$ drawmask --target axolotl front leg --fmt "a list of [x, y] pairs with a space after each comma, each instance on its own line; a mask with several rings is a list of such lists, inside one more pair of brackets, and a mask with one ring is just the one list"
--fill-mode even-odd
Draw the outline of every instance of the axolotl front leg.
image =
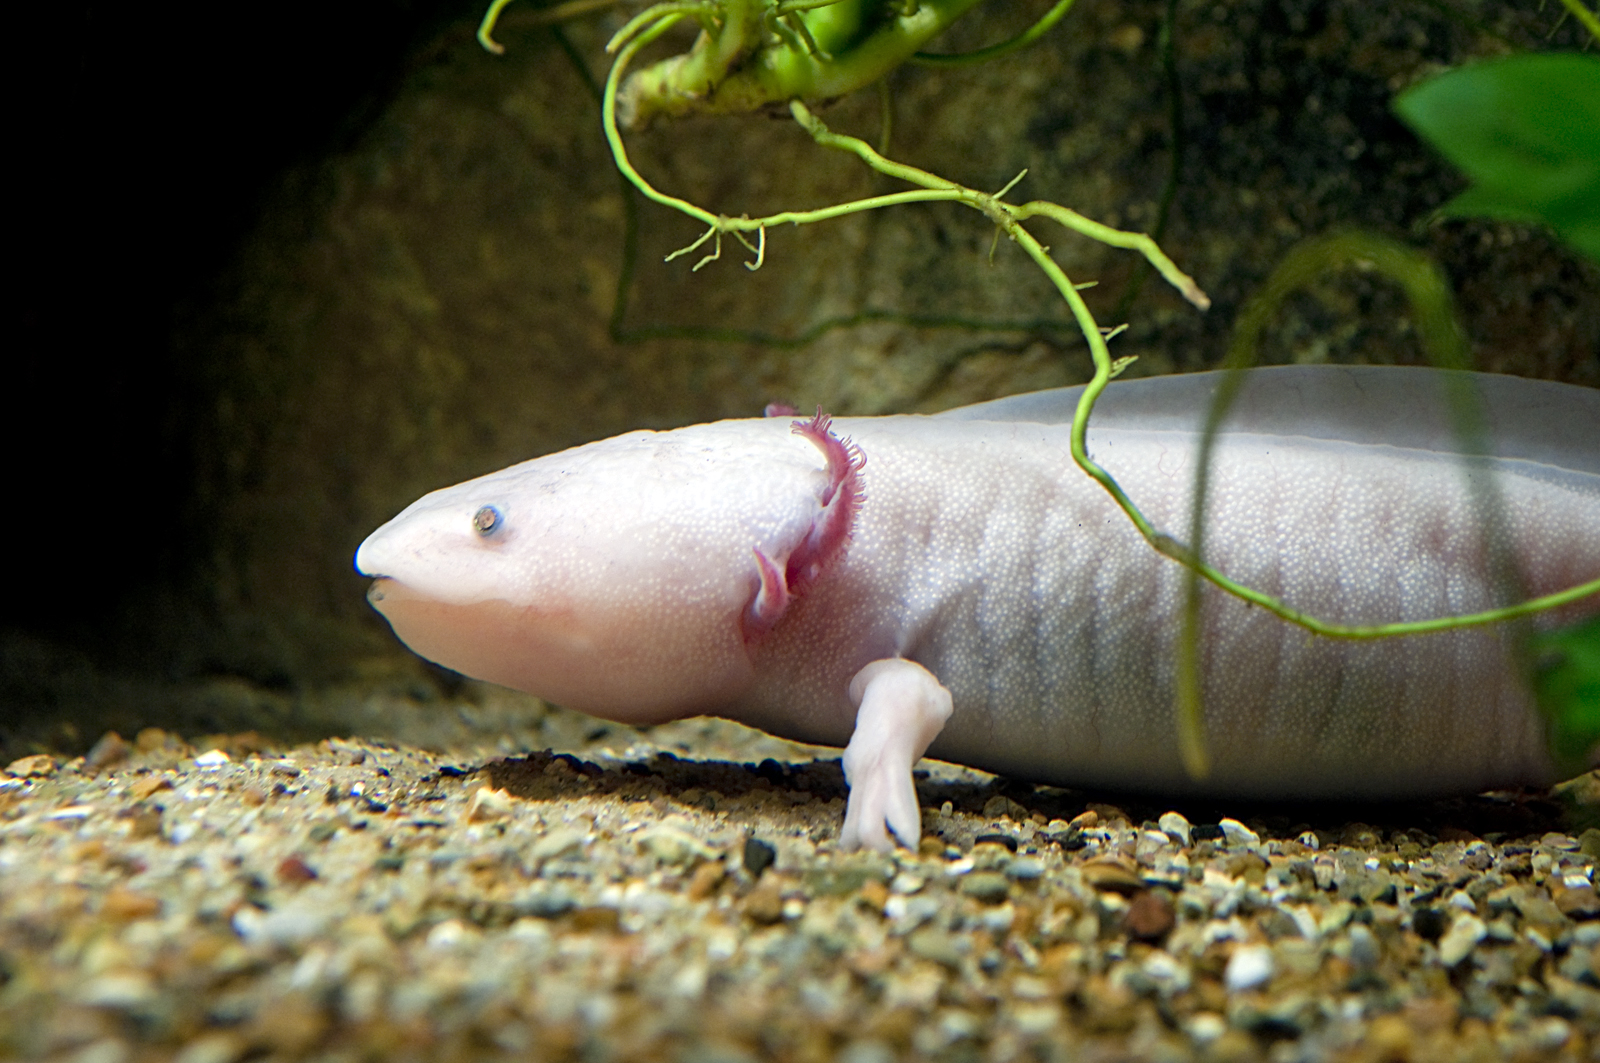
[[911, 770], [952, 716], [952, 695], [929, 671], [917, 663], [897, 657], [872, 662], [855, 675], [849, 686], [849, 698], [857, 708], [854, 730], [843, 755], [843, 767], [850, 793], [839, 844], [841, 849], [865, 848], [885, 851], [893, 849], [896, 842], [915, 850], [920, 839], [921, 818]]
[[[849, 794], [839, 848], [891, 851], [897, 842], [914, 850], [920, 841], [921, 817], [911, 771], [950, 718], [954, 703], [948, 690], [924, 666], [902, 658], [885, 658], [866, 665], [849, 681], [848, 696], [856, 711], [854, 727], [842, 758]], [[864, 497], [859, 478], [865, 460], [857, 448], [831, 431], [828, 418], [819, 411], [813, 420], [793, 422], [793, 432], [815, 443], [827, 461], [827, 485], [821, 493], [819, 514], [782, 570], [758, 548], [754, 553], [762, 583], [744, 619], [747, 636], [761, 638], [776, 625], [792, 596], [808, 589], [843, 553]], [[789, 411], [769, 409], [769, 415], [781, 415]]]

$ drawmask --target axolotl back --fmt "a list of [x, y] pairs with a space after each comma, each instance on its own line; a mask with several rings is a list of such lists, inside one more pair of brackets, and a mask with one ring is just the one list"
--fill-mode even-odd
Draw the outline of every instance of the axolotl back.
[[[914, 845], [921, 829], [910, 768], [923, 753], [1040, 782], [1256, 797], [1407, 797], [1552, 781], [1554, 768], [1507, 629], [1489, 627], [1361, 643], [1320, 639], [1210, 588], [1203, 603], [1202, 674], [1212, 772], [1199, 782], [1182, 769], [1173, 720], [1173, 650], [1181, 599], [1181, 568], [1151, 551], [1105, 492], [1070, 461], [1067, 436], [1078, 389], [1062, 389], [930, 416], [730, 420], [663, 432], [635, 432], [536, 459], [425, 496], [370, 536], [356, 556], [358, 570], [375, 578], [369, 596], [407, 646], [441, 665], [607, 719], [643, 724], [703, 713], [724, 716], [791, 738], [841, 746], [851, 791], [842, 845]], [[1206, 559], [1227, 574], [1324, 620], [1367, 625], [1471, 612], [1600, 578], [1600, 391], [1478, 375], [1492, 455], [1469, 468], [1459, 459], [1439, 373], [1415, 369], [1294, 367], [1253, 372], [1217, 447], [1207, 508]], [[1185, 536], [1198, 433], [1215, 374], [1112, 383], [1092, 419], [1088, 446], [1159, 529]], [[1593, 595], [1536, 622], [1568, 621], [1600, 611]], [[1511, 578], [1496, 573], [1493, 557], [1510, 557]]]

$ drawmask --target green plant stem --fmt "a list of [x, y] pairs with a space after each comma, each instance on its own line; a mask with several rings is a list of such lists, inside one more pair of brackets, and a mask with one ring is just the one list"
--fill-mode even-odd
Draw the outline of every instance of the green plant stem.
[[[620, 89], [619, 111], [628, 127], [640, 127], [656, 116], [744, 112], [796, 98], [834, 99], [879, 80], [976, 4], [979, 0], [921, 0], [910, 13], [892, 15], [837, 56], [770, 41], [765, 17], [773, 10], [761, 0], [720, 0], [714, 16], [703, 21], [705, 31], [687, 53], [661, 60], [634, 73]], [[659, 4], [640, 14], [639, 19], [652, 19], [673, 5]]]
[[[1306, 240], [1291, 250], [1241, 312], [1222, 368], [1227, 371], [1207, 414], [1197, 458], [1189, 540], [1191, 563], [1186, 563], [1182, 627], [1179, 638], [1175, 690], [1181, 756], [1192, 777], [1204, 778], [1210, 762], [1204, 743], [1200, 671], [1200, 578], [1212, 579], [1203, 563], [1204, 509], [1217, 433], [1242, 385], [1245, 370], [1257, 362], [1259, 334], [1287, 295], [1334, 268], [1352, 264], [1365, 265], [1397, 281], [1407, 293], [1428, 360], [1437, 367], [1459, 371], [1469, 367], [1468, 351], [1447, 282], [1429, 256], [1372, 233], [1352, 229]], [[1521, 598], [1513, 566], [1505, 551], [1504, 511], [1491, 482], [1469, 475], [1475, 459], [1489, 453], [1481, 413], [1465, 379], [1454, 373], [1446, 378], [1447, 392], [1468, 473], [1468, 480], [1491, 553], [1491, 570], [1502, 597]], [[1565, 591], [1466, 616], [1371, 626], [1333, 625], [1280, 611], [1270, 599], [1242, 595], [1282, 616], [1329, 638], [1365, 639], [1426, 632], [1511, 620], [1600, 592], [1600, 579]]]
[[[1058, 205], [1038, 201], [1016, 206], [1003, 203], [998, 196], [970, 189], [917, 168], [889, 160], [861, 140], [831, 132], [798, 101], [791, 102], [790, 109], [797, 122], [822, 145], [856, 154], [875, 171], [922, 187], [807, 211], [787, 211], [759, 218], [718, 216], [682, 199], [658, 190], [632, 167], [616, 119], [616, 92], [631, 57], [683, 17], [681, 10], [662, 14], [656, 23], [638, 31], [620, 49], [606, 81], [602, 112], [604, 131], [617, 166], [646, 197], [701, 221], [709, 229], [697, 242], [675, 253], [674, 258], [726, 233], [758, 232], [779, 224], [807, 224], [903, 203], [946, 201], [962, 202], [986, 213], [1011, 235], [1023, 231], [1019, 221], [1036, 216], [1047, 217], [1084, 235], [1121, 248], [1137, 250], [1189, 300], [1204, 309], [1210, 301], [1193, 280], [1176, 267], [1147, 235], [1120, 231], [1091, 220]], [[1099, 332], [1091, 316], [1087, 327], [1098, 340]], [[1073, 312], [1082, 328], [1084, 320]]]
[[1059, 0], [1048, 12], [1022, 33], [1008, 40], [966, 53], [952, 54], [929, 53], [918, 51], [911, 56], [908, 61], [921, 65], [950, 68], [974, 65], [994, 59], [1031, 45], [1057, 24], [1073, 6], [1074, 0]]
[[[534, 12], [525, 19], [518, 19], [518, 26], [535, 26], [552, 25], [618, 5], [622, 0], [566, 0]], [[498, 55], [505, 53], [504, 46], [495, 41], [492, 35], [502, 13], [511, 0], [493, 0], [480, 23], [476, 36], [481, 46], [491, 53]]]
[[1561, 0], [1565, 8], [1583, 25], [1596, 40], [1600, 42], [1600, 18], [1586, 7], [1581, 0]]

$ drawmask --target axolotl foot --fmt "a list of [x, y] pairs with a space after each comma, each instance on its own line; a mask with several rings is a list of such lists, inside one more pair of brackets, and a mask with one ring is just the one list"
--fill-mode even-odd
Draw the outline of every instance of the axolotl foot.
[[863, 848], [890, 852], [897, 842], [914, 850], [920, 841], [921, 817], [911, 771], [952, 714], [952, 695], [926, 668], [908, 660], [897, 658], [873, 661], [853, 677], [848, 694], [857, 707], [855, 728], [841, 760], [850, 792], [839, 845], [842, 851]]

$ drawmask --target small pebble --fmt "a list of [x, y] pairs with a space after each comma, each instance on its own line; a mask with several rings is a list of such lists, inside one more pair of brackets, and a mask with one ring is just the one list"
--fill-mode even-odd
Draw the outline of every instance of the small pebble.
[[1577, 888], [1562, 889], [1555, 893], [1554, 898], [1555, 907], [1564, 915], [1576, 919], [1590, 919], [1600, 916], [1600, 897], [1592, 886], [1584, 885]]
[[280, 882], [296, 885], [315, 880], [319, 875], [300, 857], [291, 855], [279, 862], [277, 869], [277, 876]]
[[1010, 882], [1005, 874], [993, 871], [975, 871], [962, 879], [960, 889], [962, 894], [988, 904], [998, 904], [1009, 896]]
[[711, 859], [716, 854], [711, 848], [697, 838], [685, 831], [669, 824], [659, 824], [642, 830], [636, 837], [640, 846], [660, 863], [675, 866], [685, 865], [697, 860]]
[[1443, 935], [1449, 924], [1450, 918], [1446, 912], [1440, 909], [1431, 907], [1423, 907], [1412, 910], [1412, 926], [1416, 933], [1425, 940], [1436, 941]]
[[1226, 841], [1229, 846], [1254, 849], [1260, 846], [1261, 840], [1259, 835], [1239, 821], [1229, 818], [1223, 818], [1218, 824]]
[[1370, 929], [1364, 925], [1356, 924], [1349, 929], [1349, 956], [1351, 964], [1359, 970], [1369, 971], [1377, 967], [1382, 955], [1380, 944]]
[[47, 754], [36, 754], [14, 760], [6, 768], [7, 774], [17, 778], [37, 778], [46, 777], [55, 773], [58, 764], [55, 758]]
[[1447, 967], [1454, 967], [1469, 955], [1487, 934], [1487, 925], [1475, 916], [1463, 913], [1456, 917], [1448, 930], [1438, 941], [1439, 960]]
[[1273, 954], [1270, 948], [1257, 945], [1241, 945], [1233, 950], [1224, 972], [1224, 985], [1231, 992], [1239, 992], [1256, 988], [1264, 984], [1272, 977], [1274, 970]]
[[504, 788], [479, 787], [474, 793], [468, 804], [466, 818], [468, 822], [485, 822], [507, 818], [513, 814], [513, 798]]
[[1082, 866], [1082, 873], [1085, 884], [1098, 891], [1106, 891], [1131, 896], [1145, 888], [1143, 880], [1134, 872], [1116, 861], [1094, 861]]
[[92, 771], [99, 771], [127, 760], [134, 748], [115, 731], [108, 731], [93, 745], [85, 756], [85, 767]]
[[755, 923], [763, 925], [777, 924], [783, 917], [783, 901], [780, 882], [776, 878], [768, 877], [758, 883], [744, 899], [743, 910], [746, 916]]
[[107, 918], [117, 920], [130, 920], [147, 918], [159, 915], [162, 905], [157, 897], [117, 884], [107, 891], [100, 905], [101, 913]]
[[550, 830], [537, 839], [529, 849], [527, 854], [530, 860], [540, 863], [582, 851], [585, 841], [585, 834], [569, 828], [557, 827]]
[[1170, 896], [1163, 890], [1146, 890], [1134, 896], [1124, 917], [1125, 924], [1131, 937], [1143, 941], [1156, 941], [1164, 937], [1175, 925], [1176, 915]]
[[1192, 843], [1192, 831], [1190, 822], [1182, 815], [1174, 811], [1169, 811], [1160, 816], [1157, 823], [1159, 829], [1174, 840], [1177, 845], [1182, 848], [1188, 848]]
[[772, 845], [761, 839], [751, 836], [746, 839], [742, 852], [742, 862], [745, 869], [752, 877], [760, 878], [761, 874], [775, 863], [777, 852]]
[[691, 900], [701, 900], [709, 897], [726, 876], [724, 867], [720, 862], [707, 861], [697, 867], [685, 892]]

